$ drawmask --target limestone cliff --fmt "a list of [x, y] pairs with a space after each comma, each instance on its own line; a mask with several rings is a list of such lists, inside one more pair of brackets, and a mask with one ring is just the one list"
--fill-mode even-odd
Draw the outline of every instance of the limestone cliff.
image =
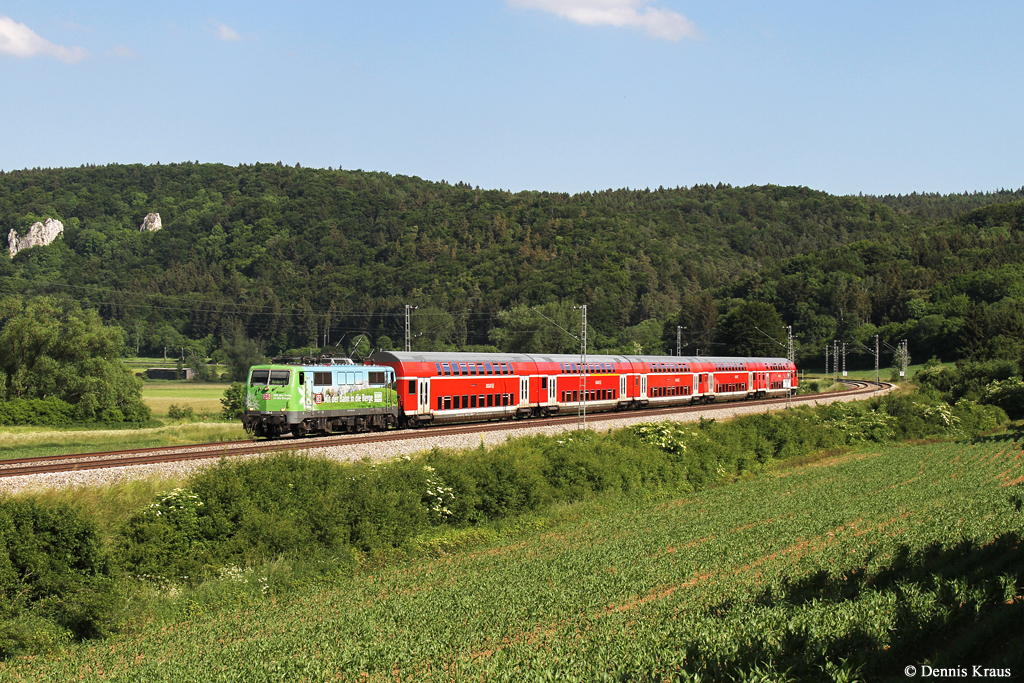
[[151, 231], [157, 231], [162, 229], [162, 223], [160, 213], [149, 213], [145, 218], [140, 228], [140, 232]]
[[25, 236], [19, 238], [16, 230], [12, 229], [8, 234], [9, 251], [12, 258], [20, 251], [36, 246], [49, 245], [59, 235], [63, 233], [64, 227], [61, 221], [48, 217], [44, 222], [37, 222], [32, 225]]

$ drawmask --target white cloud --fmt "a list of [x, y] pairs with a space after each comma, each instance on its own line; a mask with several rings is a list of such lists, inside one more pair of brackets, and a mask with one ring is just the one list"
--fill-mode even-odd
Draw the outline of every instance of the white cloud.
[[218, 37], [221, 41], [228, 42], [234, 42], [239, 41], [243, 38], [237, 31], [223, 23], [215, 23]]
[[22, 58], [38, 55], [51, 56], [70, 64], [81, 60], [90, 55], [88, 51], [80, 47], [67, 48], [50, 42], [37, 34], [23, 23], [19, 23], [6, 16], [0, 16], [0, 52]]
[[559, 15], [577, 23], [593, 26], [602, 25], [639, 27], [652, 37], [676, 41], [686, 38], [698, 38], [700, 34], [695, 24], [683, 15], [673, 11], [648, 7], [650, 0], [507, 0], [512, 6], [541, 10]]

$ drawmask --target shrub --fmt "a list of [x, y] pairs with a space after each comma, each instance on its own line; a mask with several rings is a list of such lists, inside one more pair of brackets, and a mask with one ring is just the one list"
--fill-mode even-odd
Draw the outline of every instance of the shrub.
[[46, 399], [16, 399], [0, 402], [0, 425], [51, 425], [56, 426], [73, 424], [75, 411], [74, 406], [56, 397], [51, 397]]
[[233, 382], [225, 392], [220, 401], [222, 405], [222, 416], [228, 419], [241, 419], [244, 413], [246, 396], [246, 385], [241, 382]]
[[111, 629], [115, 609], [118, 603], [107, 558], [102, 549], [97, 527], [67, 505], [43, 506], [33, 501], [8, 500], [0, 503], [0, 597], [0, 656], [9, 656], [23, 650], [46, 644], [56, 644], [70, 638], [101, 637]]
[[192, 420], [195, 416], [193, 408], [190, 406], [179, 406], [176, 404], [171, 404], [168, 409], [168, 417], [172, 419], [181, 419]]

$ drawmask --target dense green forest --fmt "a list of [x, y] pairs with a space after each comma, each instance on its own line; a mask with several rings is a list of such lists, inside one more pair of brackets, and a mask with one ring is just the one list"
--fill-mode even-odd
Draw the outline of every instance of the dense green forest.
[[[414, 350], [496, 347], [503, 350], [568, 351], [578, 343], [559, 328], [579, 329], [574, 304], [588, 304], [591, 350], [674, 351], [677, 326], [683, 326], [684, 353], [769, 353], [782, 356], [783, 325], [792, 325], [803, 360], [811, 363], [832, 338], [867, 343], [876, 332], [890, 345], [907, 336], [916, 358], [1018, 353], [1022, 270], [1021, 221], [1024, 190], [956, 195], [834, 196], [801, 187], [704, 185], [690, 188], [598, 191], [576, 194], [502, 191], [379, 173], [262, 164], [236, 167], [188, 163], [167, 165], [119, 165], [0, 173], [0, 231], [24, 234], [32, 223], [52, 216], [66, 225], [62, 240], [0, 259], [0, 295], [20, 298], [47, 296], [72, 300], [124, 328], [127, 346], [136, 352], [205, 355], [220, 347], [235, 349], [254, 343], [268, 355], [298, 348], [329, 347], [358, 354], [402, 343], [405, 305], [418, 306], [411, 312]], [[150, 212], [161, 213], [163, 230], [140, 233], [141, 220]]]

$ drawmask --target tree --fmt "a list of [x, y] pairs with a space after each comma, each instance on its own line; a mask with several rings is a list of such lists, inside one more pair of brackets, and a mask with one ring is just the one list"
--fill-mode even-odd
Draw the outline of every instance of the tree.
[[[499, 312], [497, 316], [497, 326], [491, 330], [490, 337], [494, 344], [504, 352], [523, 353], [575, 353], [580, 351], [581, 313], [569, 302], [557, 302], [534, 307], [522, 305], [512, 309]], [[588, 337], [592, 345], [596, 345], [597, 337], [592, 328], [588, 325]]]
[[263, 354], [263, 350], [260, 343], [247, 337], [240, 325], [235, 325], [231, 332], [229, 337], [222, 338], [222, 344], [219, 353], [221, 360], [228, 366], [229, 376], [234, 382], [246, 382], [249, 369], [254, 365], [265, 364], [268, 360]]
[[104, 325], [95, 310], [81, 310], [76, 304], [43, 297], [25, 303], [9, 299], [0, 308], [0, 374], [6, 385], [0, 393], [8, 398], [57, 398], [75, 406], [75, 418], [82, 421], [135, 422], [149, 419], [150, 411], [141, 398], [141, 383], [120, 360], [124, 349], [123, 331], [118, 327]]
[[787, 335], [781, 318], [773, 306], [762, 302], [744, 302], [734, 308], [723, 317], [719, 325], [717, 340], [719, 345], [716, 349], [715, 355], [727, 355], [769, 357], [781, 357], [786, 355], [787, 349], [785, 342]]

